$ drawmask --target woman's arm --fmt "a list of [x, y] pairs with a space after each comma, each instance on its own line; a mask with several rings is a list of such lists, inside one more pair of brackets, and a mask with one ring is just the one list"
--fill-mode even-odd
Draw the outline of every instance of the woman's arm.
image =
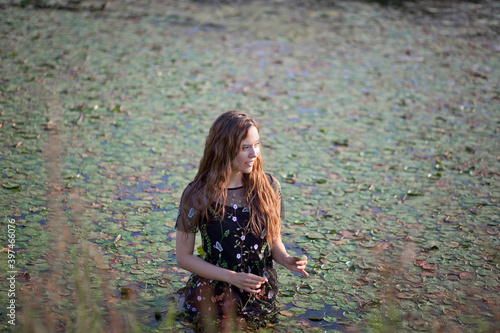
[[206, 279], [213, 280], [224, 281], [248, 292], [252, 293], [256, 293], [260, 292], [260, 285], [267, 281], [267, 278], [248, 273], [239, 273], [223, 268], [211, 264], [194, 255], [195, 235], [197, 234], [176, 230], [176, 257], [178, 266]]
[[[282, 241], [280, 236], [274, 242], [272, 250], [272, 258], [279, 264], [292, 271], [301, 273], [302, 275], [307, 277], [309, 275], [305, 270], [307, 264], [307, 260], [300, 260], [293, 257], [288, 254]], [[279, 181], [275, 178], [268, 174], [270, 178], [270, 182], [272, 187], [275, 192], [277, 198], [278, 206], [278, 211], [280, 215], [280, 219], [284, 219], [283, 213], [284, 213], [282, 196], [281, 191], [281, 187]]]
[[301, 273], [304, 277], [310, 276], [305, 270], [307, 264], [307, 260], [300, 260], [293, 257], [288, 254], [282, 241], [280, 237], [273, 243], [272, 254], [272, 258], [279, 264], [283, 266], [291, 271]]

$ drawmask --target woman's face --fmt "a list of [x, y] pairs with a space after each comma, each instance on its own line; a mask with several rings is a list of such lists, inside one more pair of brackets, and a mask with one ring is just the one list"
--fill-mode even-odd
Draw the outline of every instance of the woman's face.
[[251, 126], [248, 131], [245, 139], [243, 140], [241, 148], [239, 153], [236, 157], [232, 162], [232, 167], [234, 172], [250, 173], [253, 169], [254, 164], [260, 152], [259, 134], [257, 129], [255, 126]]

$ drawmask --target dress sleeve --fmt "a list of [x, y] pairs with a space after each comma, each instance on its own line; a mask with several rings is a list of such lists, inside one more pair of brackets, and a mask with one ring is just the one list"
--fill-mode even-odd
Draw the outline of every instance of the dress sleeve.
[[280, 206], [279, 211], [280, 209], [280, 216], [282, 223], [285, 219], [285, 211], [284, 204], [281, 191], [281, 185], [277, 178], [274, 177], [268, 174], [267, 174], [270, 184], [273, 189], [278, 200], [278, 202]]
[[193, 198], [188, 196], [188, 191], [191, 185], [190, 183], [185, 189], [182, 195], [179, 207], [178, 214], [176, 221], [176, 229], [180, 231], [191, 233], [196, 233], [199, 228], [199, 220], [200, 216], [199, 212], [195, 207]]

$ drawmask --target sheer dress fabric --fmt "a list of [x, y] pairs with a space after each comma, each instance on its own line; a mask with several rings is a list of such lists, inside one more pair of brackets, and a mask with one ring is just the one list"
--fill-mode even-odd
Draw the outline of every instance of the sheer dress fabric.
[[[183, 292], [185, 300], [185, 309], [190, 319], [196, 322], [202, 316], [221, 319], [234, 310], [248, 321], [260, 322], [267, 317], [271, 318], [277, 310], [277, 304], [276, 297], [278, 292], [277, 281], [277, 273], [272, 258], [270, 249], [265, 239], [265, 228], [262, 234], [257, 237], [253, 235], [249, 227], [249, 220], [250, 216], [245, 196], [245, 187], [228, 188], [224, 217], [214, 216], [215, 202], [209, 208], [209, 218], [200, 222], [200, 215], [193, 206], [191, 198], [187, 198], [185, 194], [189, 184], [182, 195], [176, 226], [178, 230], [190, 233], [201, 232], [202, 245], [205, 256], [204, 260], [214, 265], [238, 272], [250, 273], [268, 278], [268, 281], [261, 286], [261, 292], [257, 294], [251, 294], [223, 281], [209, 280], [192, 273]], [[268, 179], [278, 199], [282, 220], [284, 213], [280, 185], [277, 179], [267, 174]]]

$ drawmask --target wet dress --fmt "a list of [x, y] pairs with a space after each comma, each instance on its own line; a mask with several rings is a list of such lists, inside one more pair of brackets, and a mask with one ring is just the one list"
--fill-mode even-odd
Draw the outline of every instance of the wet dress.
[[[277, 273], [272, 258], [270, 249], [265, 239], [265, 228], [259, 237], [254, 236], [249, 227], [249, 220], [250, 216], [245, 197], [244, 187], [228, 188], [224, 217], [214, 216], [215, 204], [209, 206], [209, 216], [208, 221], [203, 220], [199, 224], [199, 215], [190, 203], [190, 199], [184, 196], [191, 183], [182, 196], [176, 225], [179, 231], [194, 233], [200, 230], [204, 255], [204, 260], [214, 265], [238, 272], [251, 273], [260, 276], [267, 277], [268, 281], [262, 285], [260, 293], [251, 294], [223, 281], [211, 280], [193, 274], [188, 281], [184, 289], [185, 307], [189, 319], [196, 323], [200, 320], [201, 316], [220, 319], [235, 311], [249, 323], [261, 323], [267, 319], [272, 319], [277, 310], [277, 304], [276, 297], [278, 292], [277, 281]], [[269, 181], [281, 205], [282, 214], [283, 208], [281, 197], [280, 184], [274, 177], [267, 175]]]

